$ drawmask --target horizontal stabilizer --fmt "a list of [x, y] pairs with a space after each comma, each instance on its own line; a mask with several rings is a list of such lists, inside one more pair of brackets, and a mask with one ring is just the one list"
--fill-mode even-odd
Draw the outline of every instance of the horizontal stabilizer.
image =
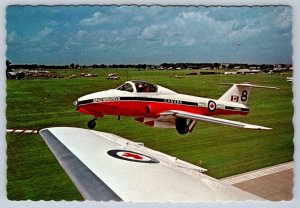
[[249, 83], [242, 83], [238, 84], [230, 83], [218, 83], [221, 85], [233, 85], [245, 87], [260, 88], [275, 89], [281, 89], [277, 87], [265, 86], [260, 85], [256, 85]]

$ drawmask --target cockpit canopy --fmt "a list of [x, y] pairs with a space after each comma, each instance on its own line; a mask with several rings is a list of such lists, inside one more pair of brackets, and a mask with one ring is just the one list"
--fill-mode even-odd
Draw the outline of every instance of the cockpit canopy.
[[158, 88], [157, 85], [149, 83], [142, 81], [129, 81], [122, 85], [117, 88], [117, 90], [132, 92], [145, 93], [153, 93], [157, 92]]

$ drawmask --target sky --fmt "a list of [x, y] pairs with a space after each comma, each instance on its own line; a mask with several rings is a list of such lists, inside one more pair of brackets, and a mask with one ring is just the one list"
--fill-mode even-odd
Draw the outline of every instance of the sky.
[[292, 7], [284, 6], [230, 7], [195, 7], [171, 6], [167, 7], [155, 6], [147, 7], [125, 6], [10, 6], [6, 8], [7, 34], [6, 40], [7, 48], [7, 59], [14, 64], [35, 64], [58, 65], [68, 65], [72, 63], [81, 65], [102, 64], [152, 64], [188, 62], [197, 63], [205, 62], [214, 63], [283, 64], [292, 64]]

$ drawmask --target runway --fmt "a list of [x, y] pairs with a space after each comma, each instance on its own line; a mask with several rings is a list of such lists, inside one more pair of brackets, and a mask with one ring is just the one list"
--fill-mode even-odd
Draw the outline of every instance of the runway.
[[252, 193], [268, 200], [275, 201], [288, 200], [292, 200], [293, 196], [293, 170], [294, 162], [289, 162], [287, 163], [281, 164], [261, 169], [229, 177], [221, 179], [223, 181], [246, 191]]

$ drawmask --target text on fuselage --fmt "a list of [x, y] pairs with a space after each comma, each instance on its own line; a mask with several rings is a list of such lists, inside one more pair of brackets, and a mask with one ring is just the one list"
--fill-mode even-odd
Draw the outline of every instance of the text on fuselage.
[[95, 98], [94, 97], [93, 102], [97, 102], [112, 101], [119, 101], [120, 99], [120, 97], [104, 97], [102, 98]]
[[182, 104], [182, 101], [178, 100], [169, 99], [165, 99], [164, 102], [176, 104]]

